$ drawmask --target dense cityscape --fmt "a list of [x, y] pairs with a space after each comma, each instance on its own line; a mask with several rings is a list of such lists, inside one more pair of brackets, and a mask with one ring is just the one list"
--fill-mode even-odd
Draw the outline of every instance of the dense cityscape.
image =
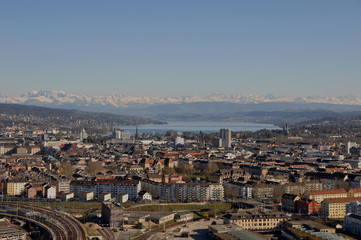
[[0, 240], [311, 240], [361, 240], [361, 25], [361, 1], [313, 0], [294, 1], [184, 0], [180, 1], [158, 0], [79, 0], [0, 1]]
[[355, 139], [359, 132], [350, 135], [347, 130], [343, 135], [342, 128], [337, 135], [323, 133], [323, 124], [306, 125], [301, 128], [291, 129], [286, 125], [280, 130], [261, 129], [255, 132], [233, 132], [229, 129], [220, 129], [218, 133], [180, 132], [170, 129], [164, 134], [139, 134], [137, 125], [135, 135], [114, 125], [110, 134], [88, 134], [87, 129], [68, 131], [55, 128], [41, 128], [21, 121], [20, 125], [11, 125], [1, 128], [0, 150], [2, 194], [1, 213], [6, 224], [23, 226], [0, 233], [16, 235], [22, 240], [29, 236], [34, 239], [169, 239], [199, 235], [200, 239], [242, 239], [246, 236], [253, 239], [360, 239], [361, 189], [361, 147]]

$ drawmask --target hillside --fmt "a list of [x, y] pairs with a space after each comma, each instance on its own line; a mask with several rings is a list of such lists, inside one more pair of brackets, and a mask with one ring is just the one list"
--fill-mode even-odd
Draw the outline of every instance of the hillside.
[[2, 128], [15, 125], [21, 125], [30, 127], [49, 128], [72, 129], [79, 129], [83, 128], [90, 129], [98, 129], [103, 126], [111, 127], [114, 126], [128, 125], [143, 124], [162, 124], [163, 122], [152, 120], [148, 118], [129, 116], [107, 113], [86, 112], [75, 110], [68, 110], [33, 106], [29, 106], [14, 104], [0, 104], [0, 127]]

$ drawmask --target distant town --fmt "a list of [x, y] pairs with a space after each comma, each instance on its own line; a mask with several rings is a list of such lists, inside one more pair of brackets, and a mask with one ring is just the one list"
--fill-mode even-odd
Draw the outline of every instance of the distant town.
[[[38, 124], [22, 116], [24, 121], [3, 122], [0, 131], [1, 197], [0, 214], [3, 218], [0, 229], [0, 238], [13, 239], [193, 239], [361, 239], [361, 144], [358, 137], [361, 133], [356, 125], [359, 121], [350, 118], [344, 126], [337, 120], [310, 122], [302, 126], [290, 128], [286, 123], [281, 130], [261, 130], [254, 132], [237, 132], [224, 128], [215, 133], [178, 132], [170, 129], [164, 134], [139, 134], [137, 128], [134, 135], [120, 127], [106, 125], [112, 134], [106, 135], [93, 132], [98, 126], [86, 125], [72, 129], [50, 125]], [[88, 119], [87, 123], [98, 123]]]

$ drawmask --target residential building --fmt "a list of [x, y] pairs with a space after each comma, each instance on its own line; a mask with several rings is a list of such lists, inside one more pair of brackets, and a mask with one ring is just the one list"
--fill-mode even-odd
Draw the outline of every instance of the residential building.
[[345, 217], [344, 223], [345, 229], [345, 231], [354, 235], [358, 237], [358, 239], [361, 239], [361, 215], [359, 214], [350, 214], [346, 216]]
[[45, 186], [45, 197], [49, 199], [55, 199], [56, 197], [56, 188], [52, 186]]
[[85, 202], [90, 201], [94, 199], [94, 192], [81, 192], [79, 196], [79, 200], [83, 202]]
[[196, 201], [200, 200], [205, 201], [218, 201], [223, 200], [224, 194], [224, 190], [222, 184], [214, 183], [161, 183], [148, 180], [145, 178], [142, 182], [142, 188], [148, 192], [154, 197], [155, 196], [163, 200], [174, 202], [175, 201], [182, 201], [180, 202], [189, 201]]
[[72, 181], [70, 185], [70, 192], [74, 192], [75, 196], [79, 196], [80, 192], [86, 192], [93, 191], [96, 196], [103, 193], [111, 193], [112, 197], [114, 197], [118, 194], [123, 193], [127, 193], [130, 200], [134, 200], [137, 198], [138, 194], [141, 190], [141, 185], [140, 181], [134, 180], [126, 180], [104, 179], [100, 179], [97, 181]]
[[361, 198], [351, 198], [348, 197], [344, 198], [340, 198], [326, 199], [322, 201], [320, 209], [320, 217], [327, 220], [328, 219], [343, 219], [346, 215], [346, 204], [347, 204], [354, 201], [361, 201]]
[[70, 201], [74, 199], [74, 193], [63, 193], [61, 196], [61, 200], [64, 201]]
[[5, 183], [5, 191], [7, 195], [12, 196], [19, 196], [24, 193], [25, 189], [25, 187], [28, 183], [28, 181], [24, 180], [16, 179], [12, 179], [14, 180], [10, 180]]
[[103, 202], [110, 201], [111, 199], [111, 193], [103, 193], [98, 196], [98, 200], [99, 202]]
[[351, 197], [361, 197], [361, 188], [351, 188], [348, 192], [348, 196]]
[[231, 214], [227, 214], [224, 218], [224, 223], [227, 224], [235, 224], [246, 230], [272, 230], [278, 228], [282, 224], [285, 219], [285, 217], [282, 213], [278, 212], [274, 213], [274, 212], [270, 213], [262, 212], [243, 212], [241, 213]]
[[57, 184], [56, 188], [58, 193], [69, 193], [70, 191], [70, 181], [68, 180], [59, 180], [57, 183]]
[[283, 188], [285, 193], [291, 194], [302, 195], [308, 191], [321, 190], [323, 190], [323, 187], [321, 182], [319, 181], [306, 181], [302, 182], [292, 182], [284, 184], [282, 187]]
[[140, 202], [151, 202], [152, 200], [152, 195], [147, 192], [144, 190], [140, 191], [138, 194], [137, 201]]
[[119, 203], [123, 203], [127, 202], [129, 198], [129, 194], [125, 193], [121, 193], [121, 194], [116, 195], [116, 201]]
[[316, 201], [308, 199], [302, 198], [303, 199], [299, 199], [296, 203], [296, 212], [300, 213], [301, 214], [307, 214], [309, 215], [314, 214], [318, 214], [319, 210], [319, 205]]
[[230, 181], [228, 182], [224, 181], [223, 184], [224, 188], [230, 187], [236, 194], [237, 192], [237, 197], [242, 198], [252, 198], [253, 193], [253, 189], [254, 189], [252, 185], [238, 182]]
[[301, 199], [300, 198], [298, 195], [290, 194], [283, 194], [281, 200], [283, 210], [285, 210], [293, 212], [296, 210], [296, 202]]
[[308, 191], [306, 194], [306, 195], [309, 199], [314, 200], [319, 203], [321, 203], [324, 199], [343, 198], [347, 198], [348, 196], [348, 194], [346, 190], [344, 189], [332, 189], [328, 190], [320, 190]]
[[361, 202], [357, 201], [353, 201], [355, 202], [351, 202], [347, 204], [346, 205], [346, 214], [357, 214], [361, 215]]

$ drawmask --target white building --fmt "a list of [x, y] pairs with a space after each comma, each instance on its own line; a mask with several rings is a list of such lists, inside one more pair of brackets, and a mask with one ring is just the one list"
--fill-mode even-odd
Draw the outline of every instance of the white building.
[[22, 194], [25, 190], [25, 187], [27, 183], [28, 185], [28, 181], [16, 179], [6, 182], [5, 188], [6, 186], [6, 191], [7, 195], [14, 196], [18, 196]]
[[79, 198], [80, 201], [85, 202], [94, 200], [94, 192], [90, 191], [86, 192], [81, 192]]
[[129, 131], [117, 129], [113, 129], [113, 138], [115, 139], [126, 140], [130, 139], [131, 136]]
[[56, 189], [54, 187], [50, 186], [46, 186], [45, 188], [46, 194], [46, 198], [51, 199], [55, 199], [56, 197]]
[[61, 195], [61, 200], [64, 201], [69, 201], [74, 199], [74, 193], [65, 193]]
[[138, 195], [138, 199], [136, 200], [141, 201], [152, 201], [152, 195], [149, 193], [143, 190], [144, 191], [140, 191]]
[[129, 197], [130, 196], [126, 193], [122, 193], [124, 194], [120, 194], [116, 195], [116, 201], [120, 203], [124, 203], [128, 201]]
[[353, 147], [357, 147], [357, 143], [356, 142], [352, 142], [350, 141], [346, 143], [345, 149], [347, 154], [350, 154], [350, 149]]
[[142, 189], [150, 193], [153, 197], [157, 197], [164, 200], [172, 202], [175, 201], [199, 201], [197, 200], [206, 201], [218, 201], [223, 200], [224, 194], [224, 190], [222, 185], [217, 183], [164, 183], [156, 182], [145, 179], [146, 180], [142, 180]]
[[138, 194], [141, 190], [141, 185], [140, 181], [134, 180], [99, 180], [95, 182], [93, 181], [72, 181], [70, 184], [70, 191], [74, 193], [77, 198], [81, 192], [93, 192], [97, 196], [103, 193], [111, 193], [111, 196], [114, 197], [118, 194], [123, 193], [127, 193], [130, 200], [134, 200], [137, 198]]
[[175, 140], [175, 146], [180, 145], [184, 145], [184, 142], [185, 144], [184, 138], [183, 138], [179, 136], [177, 136]]
[[98, 196], [98, 200], [99, 202], [103, 202], [110, 201], [111, 199], [111, 193], [103, 193]]
[[80, 133], [80, 141], [82, 141], [88, 137], [88, 135], [85, 130], [84, 128]]
[[69, 193], [70, 191], [70, 181], [68, 180], [59, 180], [57, 183], [57, 188], [56, 188], [58, 193], [62, 192], [65, 193]]

